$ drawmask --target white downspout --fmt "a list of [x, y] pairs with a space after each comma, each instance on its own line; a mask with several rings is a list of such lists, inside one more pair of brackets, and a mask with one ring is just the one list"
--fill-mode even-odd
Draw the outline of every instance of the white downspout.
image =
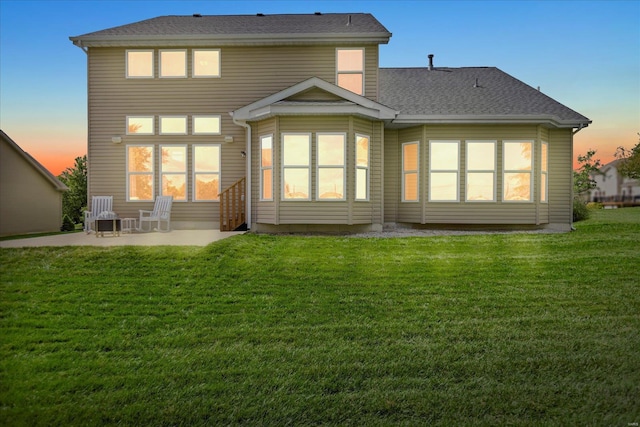
[[233, 112], [230, 113], [234, 124], [246, 128], [246, 195], [247, 199], [246, 201], [247, 213], [246, 217], [247, 223], [247, 229], [250, 230], [252, 222], [252, 191], [251, 184], [252, 174], [251, 161], [252, 157], [251, 142], [252, 137], [251, 126], [243, 121], [239, 121], [233, 118]]

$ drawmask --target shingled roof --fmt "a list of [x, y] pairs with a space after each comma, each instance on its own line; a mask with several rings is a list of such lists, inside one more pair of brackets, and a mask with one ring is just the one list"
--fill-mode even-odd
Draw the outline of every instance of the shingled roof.
[[381, 68], [379, 72], [379, 102], [400, 111], [400, 115], [393, 121], [396, 125], [415, 123], [544, 123], [559, 127], [585, 127], [592, 121], [519, 80], [494, 67], [439, 68]]
[[318, 14], [238, 15], [218, 15], [162, 16], [69, 38], [78, 46], [98, 47], [103, 46], [131, 46], [178, 45], [187, 43], [193, 45], [214, 43], [218, 45], [247, 44], [273, 44], [277, 42], [292, 44], [306, 44], [330, 41], [335, 42], [344, 41], [378, 43], [388, 43], [391, 34], [372, 14], [358, 13]]

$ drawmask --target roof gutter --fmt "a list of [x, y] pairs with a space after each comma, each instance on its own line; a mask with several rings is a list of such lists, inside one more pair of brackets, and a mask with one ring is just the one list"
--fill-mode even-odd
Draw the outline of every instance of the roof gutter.
[[252, 175], [251, 162], [252, 156], [251, 143], [252, 135], [251, 126], [244, 121], [237, 120], [234, 116], [234, 112], [228, 112], [232, 118], [233, 123], [246, 129], [246, 189], [245, 193], [246, 201], [246, 213], [247, 229], [250, 230], [252, 222], [252, 192], [251, 183]]
[[574, 132], [573, 130], [573, 135], [577, 134], [579, 131], [588, 126], [588, 124], [580, 123], [578, 127]]

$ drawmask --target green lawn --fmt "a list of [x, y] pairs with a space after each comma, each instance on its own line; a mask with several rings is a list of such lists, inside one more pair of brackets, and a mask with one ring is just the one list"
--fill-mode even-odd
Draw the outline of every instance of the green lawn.
[[640, 209], [596, 211], [592, 219], [576, 224], [577, 232], [562, 234], [513, 234], [384, 239], [247, 235], [233, 237], [204, 247], [88, 247], [0, 249], [0, 425], [253, 425], [586, 425], [627, 426], [640, 421]]

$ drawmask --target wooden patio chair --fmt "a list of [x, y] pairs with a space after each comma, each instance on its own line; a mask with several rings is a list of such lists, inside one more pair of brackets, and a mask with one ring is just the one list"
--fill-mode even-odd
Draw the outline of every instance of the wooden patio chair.
[[91, 210], [85, 211], [84, 222], [84, 231], [87, 233], [92, 232], [95, 221], [102, 212], [109, 212], [113, 210], [113, 196], [92, 196], [91, 205]]
[[[165, 232], [170, 232], [170, 219], [173, 196], [157, 196], [156, 198], [154, 207], [152, 211], [146, 210], [140, 210], [139, 227], [138, 231], [152, 231], [152, 227], [151, 223], [157, 223], [155, 230]], [[149, 229], [145, 230], [143, 223], [149, 223]], [[166, 222], [166, 229], [162, 229], [161, 224], [162, 222]]]

